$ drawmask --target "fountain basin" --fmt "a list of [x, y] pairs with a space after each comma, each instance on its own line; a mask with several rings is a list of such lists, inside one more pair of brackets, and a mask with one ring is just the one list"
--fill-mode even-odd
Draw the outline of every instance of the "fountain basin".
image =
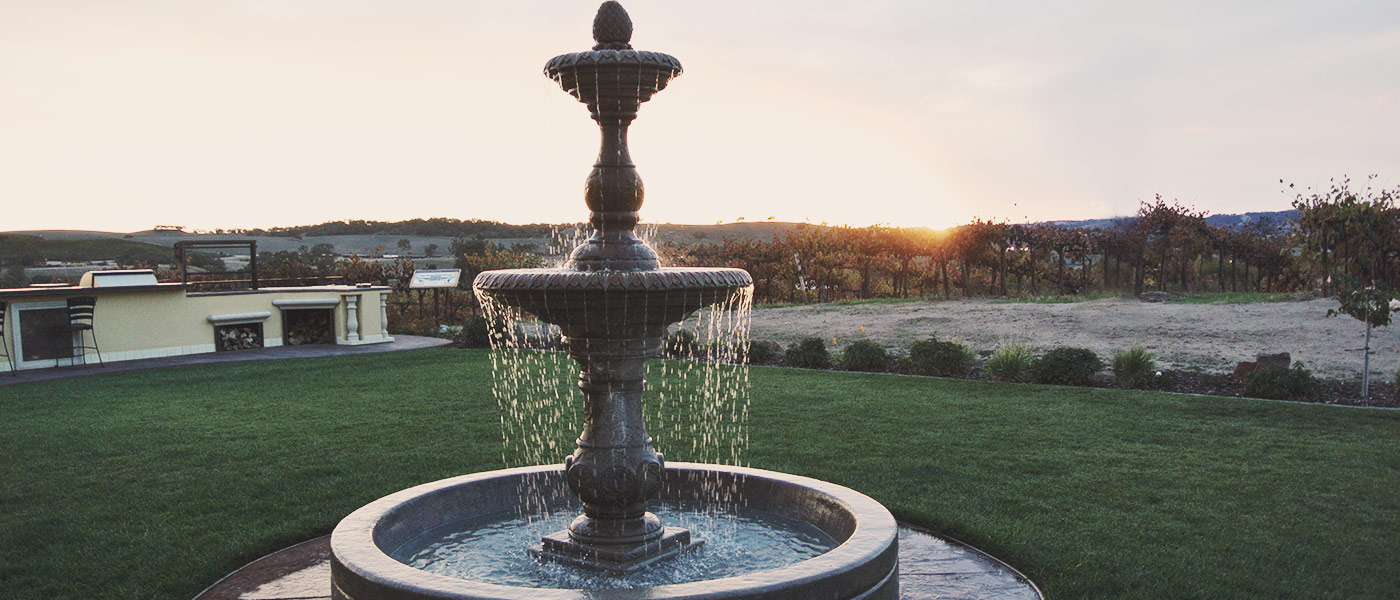
[[591, 338], [626, 337], [625, 332], [636, 332], [639, 336], [660, 338], [669, 324], [680, 321], [701, 308], [722, 302], [738, 290], [752, 285], [752, 279], [745, 270], [730, 268], [701, 268], [671, 267], [637, 271], [582, 271], [567, 269], [519, 269], [486, 271], [478, 275], [472, 286], [478, 294], [506, 305], [518, 307], [544, 321], [559, 325], [566, 336]]
[[898, 599], [897, 525], [889, 511], [868, 496], [841, 486], [809, 478], [749, 468], [689, 463], [669, 463], [657, 500], [679, 503], [708, 501], [715, 486], [732, 486], [746, 507], [813, 524], [839, 543], [829, 552], [787, 567], [752, 572], [741, 576], [640, 589], [584, 590], [511, 587], [453, 578], [417, 569], [392, 558], [390, 553], [425, 533], [462, 520], [512, 513], [527, 482], [533, 482], [544, 498], [568, 498], [562, 466], [528, 467], [473, 474], [425, 484], [381, 498], [350, 514], [336, 528], [331, 536], [332, 596], [340, 600], [515, 599], [748, 599]]

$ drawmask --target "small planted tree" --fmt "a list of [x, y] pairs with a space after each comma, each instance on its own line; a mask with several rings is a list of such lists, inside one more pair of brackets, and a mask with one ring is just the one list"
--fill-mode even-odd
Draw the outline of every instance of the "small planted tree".
[[1334, 295], [1339, 302], [1339, 307], [1328, 311], [1327, 316], [1347, 315], [1364, 322], [1366, 326], [1365, 335], [1363, 371], [1362, 398], [1369, 398], [1370, 378], [1370, 349], [1373, 327], [1387, 327], [1392, 321], [1392, 315], [1400, 305], [1395, 291], [1379, 288], [1374, 285], [1365, 285], [1361, 282], [1349, 278], [1336, 285]]
[[1298, 194], [1293, 204], [1298, 213], [1296, 224], [1296, 242], [1302, 253], [1314, 262], [1314, 271], [1321, 280], [1322, 289], [1338, 301], [1339, 306], [1328, 311], [1328, 316], [1347, 315], [1362, 321], [1366, 327], [1362, 397], [1369, 397], [1371, 329], [1389, 325], [1396, 310], [1397, 286], [1396, 275], [1400, 267], [1400, 211], [1395, 202], [1400, 195], [1400, 190], [1376, 190], [1368, 186], [1360, 191], [1351, 190], [1349, 178], [1333, 182], [1329, 189]]
[[1390, 325], [1397, 288], [1396, 273], [1400, 258], [1400, 208], [1395, 207], [1400, 190], [1351, 189], [1351, 179], [1332, 181], [1328, 190], [1309, 190], [1308, 194], [1299, 193], [1293, 203], [1299, 215], [1296, 219], [1296, 241], [1303, 254], [1315, 263], [1315, 272], [1322, 280], [1322, 289], [1337, 299], [1338, 307], [1327, 311], [1327, 316], [1348, 315], [1366, 324], [1365, 356], [1361, 382], [1361, 397], [1371, 397], [1371, 329]]

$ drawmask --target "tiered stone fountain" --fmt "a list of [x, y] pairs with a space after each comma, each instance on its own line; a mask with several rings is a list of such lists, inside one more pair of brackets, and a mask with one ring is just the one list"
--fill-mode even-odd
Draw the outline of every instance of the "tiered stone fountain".
[[[585, 421], [574, 452], [561, 467], [533, 467], [475, 474], [423, 485], [380, 499], [345, 518], [332, 535], [333, 595], [343, 599], [505, 598], [898, 598], [896, 524], [888, 511], [868, 497], [833, 484], [762, 470], [702, 464], [668, 464], [653, 448], [643, 417], [644, 362], [657, 354], [668, 326], [751, 285], [747, 271], [725, 268], [662, 268], [654, 251], [634, 235], [644, 187], [628, 153], [627, 130], [641, 105], [682, 72], [680, 62], [668, 55], [631, 49], [631, 19], [617, 2], [605, 2], [594, 21], [594, 50], [558, 56], [547, 63], [545, 73], [586, 106], [602, 131], [601, 151], [584, 189], [594, 235], [574, 249], [564, 268], [492, 271], [479, 274], [473, 285], [483, 300], [518, 308], [560, 328], [569, 353], [581, 366], [579, 385], [586, 397]], [[838, 542], [833, 550], [796, 564], [746, 575], [636, 590], [566, 590], [511, 587], [454, 578], [413, 568], [389, 555], [424, 534], [460, 522], [511, 512], [519, 500], [521, 481], [542, 476], [548, 485], [565, 485], [582, 502], [583, 512], [565, 529], [545, 536], [529, 551], [534, 558], [607, 573], [625, 574], [641, 569], [665, 569], [667, 560], [702, 546], [686, 529], [666, 526], [647, 509], [650, 500], [706, 503], [715, 482], [734, 488], [748, 508], [811, 524]]]

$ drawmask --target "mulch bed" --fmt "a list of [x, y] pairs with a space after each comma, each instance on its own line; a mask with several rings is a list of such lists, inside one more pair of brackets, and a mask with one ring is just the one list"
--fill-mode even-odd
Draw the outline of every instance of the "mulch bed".
[[[1317, 391], [1310, 397], [1288, 399], [1294, 401], [1316, 403], [1357, 406], [1400, 407], [1393, 384], [1372, 380], [1369, 399], [1362, 399], [1361, 394], [1362, 386], [1359, 381], [1344, 381], [1317, 379]], [[1228, 374], [1211, 374], [1188, 371], [1164, 371], [1164, 378], [1171, 379], [1171, 385], [1162, 391], [1237, 397], [1246, 397], [1244, 380]]]
[[[1372, 379], [1369, 399], [1361, 398], [1361, 381], [1347, 381], [1316, 379], [1317, 389], [1313, 396], [1286, 399], [1292, 401], [1351, 406], [1400, 407], [1400, 395], [1392, 384], [1377, 379]], [[1163, 370], [1158, 386], [1138, 389], [1232, 397], [1250, 397], [1245, 394], [1245, 381], [1228, 374], [1218, 374], [1179, 370]], [[1115, 384], [1112, 377], [1102, 374], [1089, 387], [1112, 389], [1122, 387]], [[982, 373], [980, 364], [974, 366], [971, 373], [959, 379], [978, 380], [991, 380]], [[898, 361], [893, 361], [887, 372], [902, 374], [913, 374], [902, 368]], [[778, 358], [771, 366], [787, 366], [782, 358]]]

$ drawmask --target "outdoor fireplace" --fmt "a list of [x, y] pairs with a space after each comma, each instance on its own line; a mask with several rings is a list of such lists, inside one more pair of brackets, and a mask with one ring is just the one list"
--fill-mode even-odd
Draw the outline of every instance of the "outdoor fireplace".
[[341, 298], [289, 299], [276, 300], [273, 304], [282, 310], [282, 344], [292, 346], [314, 344], [336, 344], [336, 309], [341, 306]]

